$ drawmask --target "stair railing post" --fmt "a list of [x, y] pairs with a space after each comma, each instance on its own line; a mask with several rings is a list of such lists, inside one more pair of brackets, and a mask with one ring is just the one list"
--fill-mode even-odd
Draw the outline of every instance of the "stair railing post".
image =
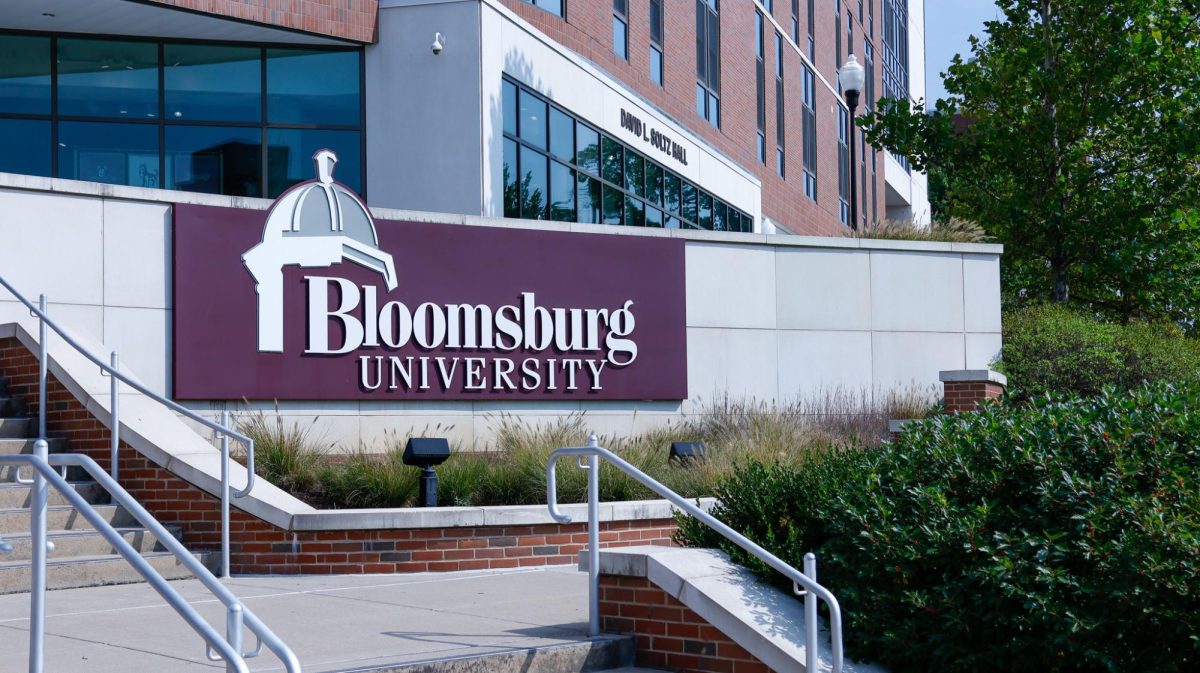
[[48, 350], [47, 341], [47, 327], [44, 317], [47, 311], [47, 299], [45, 294], [41, 294], [39, 298], [39, 403], [39, 429], [38, 438], [43, 440], [47, 439], [47, 378], [48, 374], [47, 357]]
[[[240, 603], [236, 602], [228, 606], [227, 610], [226, 639], [232, 650], [240, 656], [244, 656], [243, 637], [243, 625], [244, 621], [243, 608]], [[236, 673], [237, 669], [231, 661], [226, 663], [226, 673]]]
[[[818, 598], [814, 591], [808, 590], [805, 594], [804, 604], [805, 614], [805, 628], [806, 634], [805, 651], [806, 671], [812, 673], [820, 670], [817, 645], [818, 633]], [[803, 573], [815, 583], [817, 579], [816, 556], [811, 552], [804, 555], [803, 562]]]
[[[45, 605], [48, 546], [47, 517], [48, 491], [49, 485], [41, 471], [35, 470], [31, 502], [31, 592], [29, 666], [29, 673], [43, 673], [44, 666]], [[44, 438], [39, 438], [34, 445], [35, 460], [48, 461], [48, 444]]]
[[118, 353], [115, 349], [111, 354], [110, 364], [112, 371], [110, 378], [110, 385], [111, 439], [111, 457], [110, 474], [116, 482], [119, 478], [119, 429], [120, 425], [119, 414], [119, 379], [116, 374], [119, 366], [119, 358]]
[[[588, 533], [589, 617], [589, 637], [600, 636], [599, 582], [599, 462], [599, 454], [592, 453], [588, 457], [588, 518], [589, 524]], [[588, 446], [592, 448], [598, 447], [598, 438], [594, 434], [589, 437]]]
[[[221, 574], [222, 579], [230, 579], [230, 447], [229, 434], [222, 432], [221, 437]], [[228, 410], [222, 410], [220, 417], [220, 425], [227, 430], [230, 422]]]

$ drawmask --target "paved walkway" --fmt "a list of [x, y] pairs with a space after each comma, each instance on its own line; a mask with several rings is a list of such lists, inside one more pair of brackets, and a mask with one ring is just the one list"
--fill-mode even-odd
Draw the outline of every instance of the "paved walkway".
[[[227, 585], [296, 652], [307, 673], [328, 672], [454, 656], [483, 654], [580, 641], [587, 633], [586, 576], [572, 566], [532, 570], [396, 575], [269, 577], [234, 578]], [[46, 670], [55, 673], [165, 673], [223, 670], [223, 664], [205, 661], [203, 641], [146, 584], [49, 591], [47, 602]], [[0, 595], [0, 672], [27, 670], [29, 595]], [[223, 634], [224, 610], [195, 579], [171, 583]], [[283, 670], [277, 659], [266, 649], [261, 657], [247, 661], [253, 671]]]

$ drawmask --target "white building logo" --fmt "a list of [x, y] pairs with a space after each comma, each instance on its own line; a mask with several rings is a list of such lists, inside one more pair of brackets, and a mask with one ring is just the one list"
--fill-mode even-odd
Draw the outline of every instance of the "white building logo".
[[366, 205], [350, 189], [332, 179], [337, 156], [329, 149], [320, 149], [313, 156], [317, 178], [294, 186], [282, 195], [269, 210], [261, 242], [242, 255], [242, 260], [256, 282], [258, 325], [258, 352], [284, 352], [283, 266], [297, 265], [303, 268], [329, 267], [345, 260], [351, 261], [381, 274], [389, 292], [398, 286], [392, 255], [380, 250], [374, 222]]

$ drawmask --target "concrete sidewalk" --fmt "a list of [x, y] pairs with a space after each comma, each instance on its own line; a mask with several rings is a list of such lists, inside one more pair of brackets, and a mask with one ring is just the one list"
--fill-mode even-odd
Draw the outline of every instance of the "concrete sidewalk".
[[[533, 570], [394, 575], [246, 577], [229, 580], [230, 589], [295, 651], [306, 673], [341, 671], [459, 656], [472, 656], [586, 641], [587, 603], [586, 575], [568, 566]], [[202, 640], [146, 584], [49, 591], [46, 624], [46, 670], [58, 673], [162, 673], [223, 670], [223, 664], [206, 661]], [[0, 672], [27, 670], [29, 594], [0, 595]], [[195, 579], [171, 583], [223, 635], [224, 609]], [[277, 659], [265, 649], [261, 657], [247, 661], [254, 672], [283, 670]], [[248, 635], [247, 650], [254, 646], [253, 637]]]

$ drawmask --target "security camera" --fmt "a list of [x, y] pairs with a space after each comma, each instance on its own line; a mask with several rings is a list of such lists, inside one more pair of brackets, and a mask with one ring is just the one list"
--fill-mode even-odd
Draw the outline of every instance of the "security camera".
[[431, 46], [432, 51], [434, 55], [440, 55], [444, 48], [444, 38], [440, 32], [436, 32], [434, 40]]

